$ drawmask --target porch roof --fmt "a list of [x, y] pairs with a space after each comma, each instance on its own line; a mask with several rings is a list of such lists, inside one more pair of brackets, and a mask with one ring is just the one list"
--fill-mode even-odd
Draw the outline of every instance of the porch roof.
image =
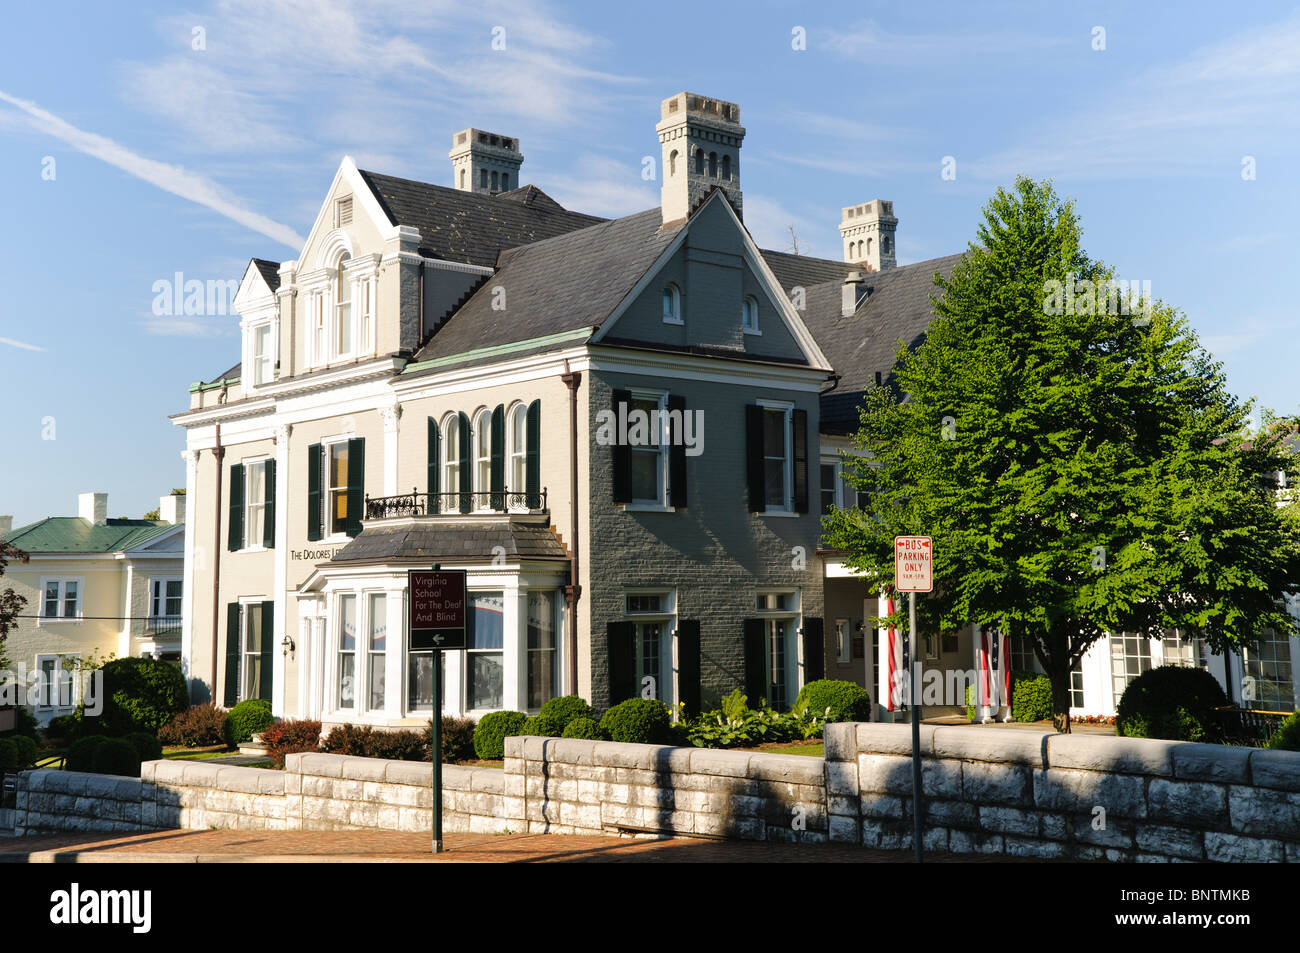
[[395, 561], [490, 562], [503, 551], [505, 560], [534, 559], [568, 560], [568, 554], [545, 518], [518, 515], [464, 520], [450, 519], [444, 516], [418, 517], [364, 524], [361, 533], [335, 554], [329, 564]]

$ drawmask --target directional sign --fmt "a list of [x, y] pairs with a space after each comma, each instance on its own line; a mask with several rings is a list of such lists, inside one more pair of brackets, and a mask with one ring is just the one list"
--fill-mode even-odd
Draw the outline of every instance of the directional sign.
[[933, 554], [932, 539], [927, 536], [897, 536], [895, 540], [895, 555], [896, 587], [899, 591], [926, 592], [932, 591], [933, 585], [932, 561]]
[[464, 649], [466, 644], [466, 572], [462, 570], [409, 570], [408, 574], [409, 612], [409, 641], [411, 650], [429, 650]]

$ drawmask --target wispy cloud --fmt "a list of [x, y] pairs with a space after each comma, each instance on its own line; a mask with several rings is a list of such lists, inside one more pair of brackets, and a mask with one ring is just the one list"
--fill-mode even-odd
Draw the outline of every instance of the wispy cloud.
[[305, 240], [290, 228], [249, 209], [236, 197], [232, 196], [210, 179], [177, 166], [146, 158], [109, 138], [77, 128], [33, 103], [16, 97], [0, 90], [0, 100], [22, 111], [35, 129], [58, 139], [74, 149], [97, 158], [157, 187], [208, 208], [252, 230], [298, 250]]
[[0, 344], [2, 344], [30, 351], [42, 352], [46, 350], [45, 348], [15, 340], [7, 337], [0, 337]]
[[209, 338], [229, 335], [234, 327], [233, 318], [225, 328], [209, 319], [198, 317], [160, 316], [148, 315], [140, 322], [147, 333], [159, 336]]
[[959, 59], [1014, 53], [1022, 55], [1028, 50], [1060, 47], [1072, 42], [1071, 38], [1057, 34], [1039, 34], [1008, 30], [982, 34], [942, 34], [938, 33], [918, 34], [895, 33], [882, 28], [872, 19], [849, 27], [814, 31], [809, 43], [824, 48], [846, 58], [869, 61], [874, 65], [885, 63], [915, 65], [918, 59], [950, 64]]

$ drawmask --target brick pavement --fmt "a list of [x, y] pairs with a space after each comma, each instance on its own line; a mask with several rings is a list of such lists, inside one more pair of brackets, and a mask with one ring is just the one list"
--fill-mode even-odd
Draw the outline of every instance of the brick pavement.
[[[805, 845], [682, 838], [655, 840], [611, 837], [538, 834], [448, 834], [443, 855], [431, 855], [429, 834], [347, 831], [300, 831], [272, 832], [208, 830], [204, 831], [166, 831], [129, 835], [111, 835], [99, 833], [43, 835], [19, 838], [0, 836], [0, 862], [22, 863], [227, 862], [425, 862], [522, 863], [543, 862], [911, 863], [911, 852], [886, 851], [841, 844]], [[1009, 858], [971, 855], [927, 854], [927, 861], [941, 863], [1008, 862]]]

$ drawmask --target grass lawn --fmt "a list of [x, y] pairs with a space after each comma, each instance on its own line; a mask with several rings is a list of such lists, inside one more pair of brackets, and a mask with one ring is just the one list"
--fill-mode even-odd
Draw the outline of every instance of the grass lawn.
[[164, 748], [163, 758], [169, 760], [204, 760], [216, 758], [227, 757], [237, 753], [237, 749], [227, 749], [200, 751], [184, 748]]
[[766, 753], [798, 755], [804, 756], [824, 757], [824, 741], [810, 741], [808, 742], [786, 742], [765, 744], [757, 747], [736, 749], [740, 750], [751, 751]]

